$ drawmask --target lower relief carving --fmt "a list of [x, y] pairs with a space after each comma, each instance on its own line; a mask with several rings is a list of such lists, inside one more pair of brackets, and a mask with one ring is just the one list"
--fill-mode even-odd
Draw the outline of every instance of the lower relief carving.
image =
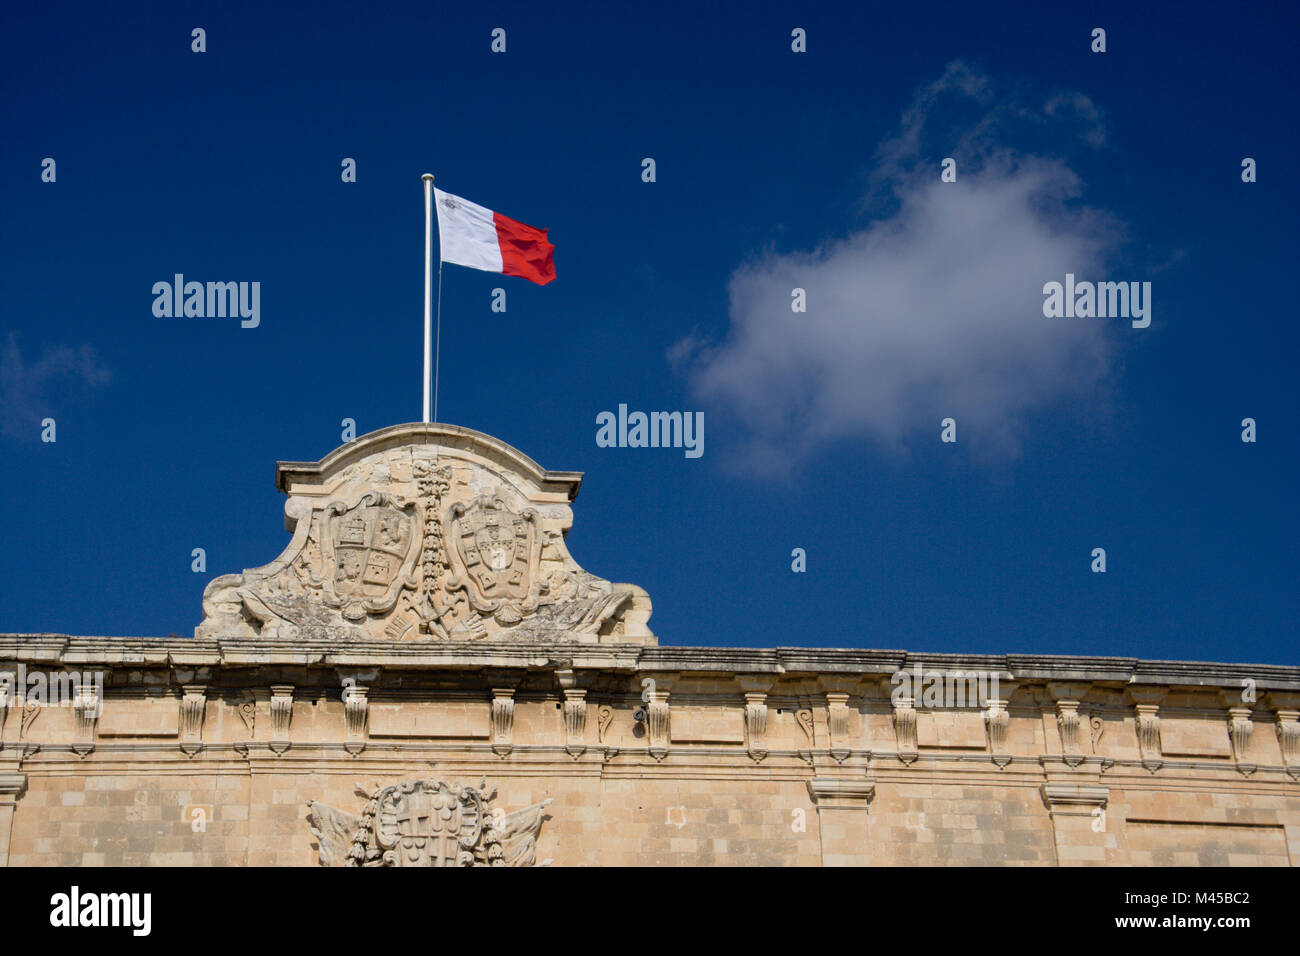
[[536, 841], [550, 798], [511, 813], [488, 806], [496, 798], [496, 788], [487, 789], [484, 779], [477, 788], [433, 779], [418, 779], [367, 791], [358, 786], [357, 794], [368, 799], [359, 816], [313, 801], [309, 802], [307, 822], [317, 843], [320, 866], [533, 866], [536, 861]]

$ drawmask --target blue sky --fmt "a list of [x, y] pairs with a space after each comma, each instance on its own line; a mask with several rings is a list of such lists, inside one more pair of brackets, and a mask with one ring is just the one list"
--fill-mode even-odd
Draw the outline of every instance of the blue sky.
[[[664, 644], [852, 646], [959, 652], [1035, 652], [1296, 664], [1298, 532], [1295, 354], [1297, 12], [1293, 6], [863, 4], [447, 5], [173, 4], [124, 10], [97, 5], [9, 5], [0, 16], [3, 304], [0, 317], [0, 492], [7, 503], [0, 567], [0, 630], [120, 635], [191, 634], [208, 578], [271, 561], [287, 543], [273, 462], [317, 459], [339, 444], [342, 418], [367, 431], [420, 417], [423, 171], [445, 189], [550, 231], [559, 279], [545, 287], [450, 266], [444, 272], [440, 418], [503, 438], [548, 468], [585, 471], [569, 550], [592, 573], [645, 586], [656, 606], [651, 624]], [[1082, 279], [1152, 282], [1152, 323], [1043, 317], [1041, 287], [1070, 271]], [[151, 286], [180, 272], [192, 279], [260, 281], [262, 323], [153, 317]], [[596, 415], [618, 408], [705, 412], [705, 453], [596, 447]], [[957, 443], [940, 443], [940, 418], [957, 419]], [[190, 572], [192, 548], [206, 548], [208, 574]], [[793, 286], [806, 288], [808, 313], [790, 312]], [[1258, 160], [1258, 183], [1241, 182], [1242, 158]], [[957, 182], [939, 183], [940, 162], [957, 159]], [[342, 158], [357, 159], [357, 183], [341, 183]], [[190, 52], [192, 28], [207, 30], [207, 53]], [[507, 289], [507, 313], [489, 311], [494, 287]], [[1242, 418], [1257, 419], [1258, 442], [1241, 442]], [[1090, 52], [1092, 28], [1107, 30], [1107, 52]], [[57, 420], [57, 442], [40, 442], [42, 418]], [[494, 27], [508, 31], [505, 54], [489, 51]], [[791, 52], [792, 28], [807, 30], [807, 53]], [[56, 159], [57, 182], [41, 182], [43, 158]], [[790, 570], [795, 547], [807, 549], [807, 572]], [[1106, 549], [1107, 573], [1089, 570], [1096, 547]], [[657, 182], [641, 181], [644, 157], [656, 159]]]

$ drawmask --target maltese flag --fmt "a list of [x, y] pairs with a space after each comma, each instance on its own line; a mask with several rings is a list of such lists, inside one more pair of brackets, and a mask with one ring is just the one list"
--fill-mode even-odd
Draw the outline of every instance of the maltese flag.
[[527, 225], [434, 187], [439, 233], [441, 261], [486, 271], [525, 278], [541, 286], [557, 278], [553, 261], [553, 246], [547, 239], [547, 231]]

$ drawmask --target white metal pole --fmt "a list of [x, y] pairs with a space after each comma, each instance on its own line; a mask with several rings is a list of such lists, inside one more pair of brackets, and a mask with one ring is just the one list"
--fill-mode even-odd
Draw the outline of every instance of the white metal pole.
[[438, 271], [437, 302], [435, 328], [434, 373], [433, 410], [433, 421], [438, 421], [438, 396], [440, 353], [440, 322], [443, 263], [440, 256]]
[[423, 392], [423, 423], [431, 423], [432, 369], [432, 204], [434, 175], [426, 173], [422, 177], [424, 184], [424, 199], [426, 223], [425, 238], [424, 311]]

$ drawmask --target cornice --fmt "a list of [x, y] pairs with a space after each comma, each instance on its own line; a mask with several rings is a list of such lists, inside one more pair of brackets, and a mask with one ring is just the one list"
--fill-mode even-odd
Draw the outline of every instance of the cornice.
[[1300, 666], [1047, 655], [963, 655], [852, 648], [646, 646], [641, 644], [558, 642], [399, 643], [380, 641], [342, 642], [80, 636], [41, 633], [37, 634], [0, 634], [0, 663], [62, 667], [93, 666], [120, 669], [287, 666], [312, 668], [369, 667], [403, 670], [457, 670], [489, 668], [519, 668], [527, 670], [582, 670], [788, 677], [828, 674], [871, 681], [900, 670], [993, 671], [1010, 681], [1078, 681], [1128, 687], [1240, 688], [1244, 679], [1253, 681], [1256, 692], [1300, 692]]

